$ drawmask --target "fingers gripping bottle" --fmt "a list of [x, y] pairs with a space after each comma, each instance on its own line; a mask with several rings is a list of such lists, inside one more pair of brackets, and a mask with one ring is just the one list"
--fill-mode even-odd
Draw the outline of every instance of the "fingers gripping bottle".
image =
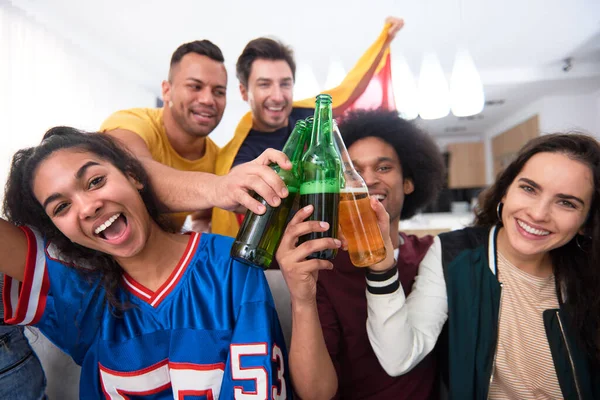
[[340, 191], [339, 214], [339, 222], [342, 233], [347, 243], [351, 263], [357, 267], [367, 267], [384, 260], [386, 256], [385, 244], [378, 224], [375, 212], [371, 207], [367, 185], [355, 169], [347, 150], [338, 127], [334, 120], [333, 131], [334, 143], [342, 161], [342, 182]]
[[[312, 132], [309, 145], [302, 159], [302, 183], [300, 189], [300, 208], [310, 204], [314, 206], [313, 214], [307, 219], [314, 221], [324, 221], [329, 223], [329, 229], [324, 232], [311, 233], [300, 238], [301, 242], [324, 237], [337, 237], [338, 221], [338, 211], [341, 165], [339, 157], [332, 140], [332, 100], [330, 95], [322, 94], [317, 96]], [[308, 258], [314, 258], [330, 260], [336, 256], [338, 250], [329, 249], [313, 253]]]
[[272, 164], [271, 168], [279, 175], [286, 185], [289, 193], [287, 197], [281, 200], [281, 204], [277, 207], [271, 207], [260, 195], [254, 194], [254, 198], [266, 207], [265, 213], [261, 215], [256, 214], [248, 210], [231, 250], [231, 257], [243, 262], [265, 269], [269, 269], [292, 211], [296, 208], [300, 186], [299, 166], [305, 145], [310, 133], [306, 128], [306, 122], [301, 120], [297, 122], [282, 150], [292, 162], [292, 170], [281, 169], [277, 164]]

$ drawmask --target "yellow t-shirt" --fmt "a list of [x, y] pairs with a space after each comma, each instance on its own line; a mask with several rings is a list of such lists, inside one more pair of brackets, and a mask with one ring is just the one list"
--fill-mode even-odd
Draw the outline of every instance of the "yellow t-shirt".
[[[167, 136], [163, 121], [163, 108], [135, 108], [115, 112], [103, 122], [100, 131], [104, 132], [116, 129], [123, 129], [131, 131], [139, 135], [145, 142], [154, 160], [175, 169], [186, 171], [196, 171], [214, 173], [219, 148], [210, 138], [206, 137], [206, 147], [204, 156], [196, 160], [189, 160], [180, 156], [172, 147]], [[177, 227], [181, 227], [188, 213], [172, 213], [168, 215]]]

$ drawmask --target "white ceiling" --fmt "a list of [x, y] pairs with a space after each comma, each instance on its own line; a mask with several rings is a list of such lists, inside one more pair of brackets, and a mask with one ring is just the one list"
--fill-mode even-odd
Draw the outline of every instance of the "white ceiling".
[[[445, 71], [449, 74], [457, 46], [467, 46], [480, 71], [488, 100], [505, 100], [503, 105], [486, 107], [481, 116], [471, 121], [459, 121], [454, 117], [424, 122], [431, 132], [439, 136], [479, 134], [522, 106], [542, 96], [560, 94], [582, 94], [600, 91], [600, 0], [422, 0], [418, 1], [398, 0], [304, 0], [299, 2], [266, 0], [203, 1], [199, 0], [104, 0], [100, 1], [78, 0], [11, 0], [12, 4], [26, 11], [54, 32], [69, 39], [84, 51], [159, 95], [161, 82], [166, 75], [171, 54], [177, 46], [186, 41], [207, 38], [217, 44], [224, 53], [229, 73], [229, 103], [240, 102], [233, 64], [249, 39], [265, 35], [277, 37], [295, 49], [297, 61], [311, 63], [320, 83], [324, 85], [329, 61], [337, 57], [348, 70], [380, 32], [386, 15], [402, 16], [407, 23], [392, 45], [392, 57], [403, 55], [416, 75], [424, 50], [436, 51]], [[561, 71], [565, 57], [573, 57], [573, 68], [568, 72]], [[464, 126], [464, 130], [451, 131], [457, 126]]]

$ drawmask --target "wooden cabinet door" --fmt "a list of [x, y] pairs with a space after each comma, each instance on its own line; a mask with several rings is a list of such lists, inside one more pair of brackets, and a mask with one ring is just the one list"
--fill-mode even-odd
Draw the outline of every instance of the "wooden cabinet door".
[[447, 146], [449, 155], [448, 176], [448, 187], [452, 189], [482, 187], [486, 185], [485, 176], [485, 159], [484, 146], [483, 142], [469, 142], [467, 143], [454, 143]]

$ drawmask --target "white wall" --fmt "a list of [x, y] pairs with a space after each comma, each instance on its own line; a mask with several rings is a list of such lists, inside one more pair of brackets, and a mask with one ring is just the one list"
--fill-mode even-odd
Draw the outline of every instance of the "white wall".
[[[246, 114], [250, 109], [247, 103], [242, 100], [238, 87], [237, 88], [238, 81], [235, 75], [235, 68], [227, 66], [229, 80], [227, 90], [227, 105], [222, 120], [215, 130], [211, 132], [210, 137], [218, 146], [223, 147], [233, 136], [236, 127], [242, 116]], [[233, 79], [235, 83], [230, 82]]]
[[521, 123], [535, 115], [539, 117], [540, 132], [544, 134], [570, 131], [575, 130], [591, 134], [600, 139], [600, 92], [591, 94], [579, 95], [547, 96], [536, 100], [503, 120], [489, 129], [484, 133], [486, 168], [486, 181], [491, 184], [494, 180], [493, 173], [493, 160], [491, 144], [492, 138]]
[[600, 125], [598, 122], [598, 94], [586, 94], [588, 95], [568, 96], [550, 96], [544, 98], [543, 111], [541, 115], [540, 128], [542, 134], [575, 130], [585, 132], [600, 137]]
[[115, 71], [88, 56], [85, 50], [73, 45], [69, 41], [55, 35], [14, 7], [0, 3], [0, 117], [1, 124], [0, 141], [0, 182], [5, 183], [11, 158], [17, 149], [38, 144], [46, 129], [58, 125], [68, 125], [87, 130], [97, 130], [104, 119], [113, 112], [122, 108], [150, 106], [155, 105], [155, 95], [145, 88], [135, 85]]
[[596, 98], [596, 125], [598, 128], [598, 129], [595, 134], [600, 140], [600, 91], [599, 91], [595, 94]]

